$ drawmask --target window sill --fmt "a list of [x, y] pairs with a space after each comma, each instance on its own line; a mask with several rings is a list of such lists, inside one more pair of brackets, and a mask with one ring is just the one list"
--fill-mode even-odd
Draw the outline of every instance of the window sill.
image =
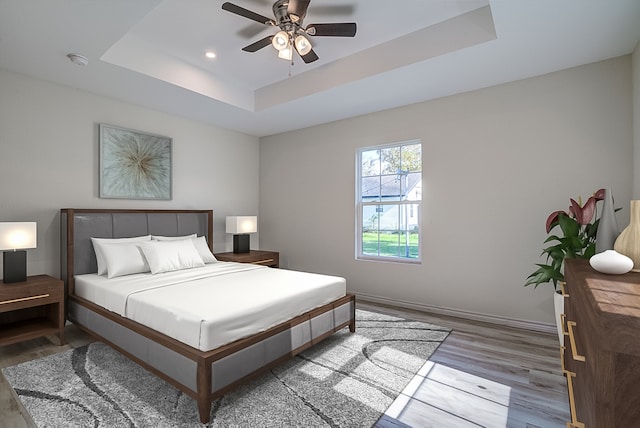
[[378, 262], [399, 264], [412, 265], [421, 265], [423, 260], [419, 259], [407, 259], [391, 257], [361, 256], [357, 256], [355, 261], [374, 262]]

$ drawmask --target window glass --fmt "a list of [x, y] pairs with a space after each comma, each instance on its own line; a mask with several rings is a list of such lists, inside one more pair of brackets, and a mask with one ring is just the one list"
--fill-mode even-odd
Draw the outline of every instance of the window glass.
[[379, 150], [368, 150], [361, 153], [361, 168], [362, 176], [376, 176], [380, 175], [380, 154]]
[[422, 143], [417, 141], [396, 144], [365, 148], [358, 151], [357, 198], [358, 209], [357, 253], [357, 258], [413, 262], [421, 261], [420, 241], [420, 212], [422, 200]]

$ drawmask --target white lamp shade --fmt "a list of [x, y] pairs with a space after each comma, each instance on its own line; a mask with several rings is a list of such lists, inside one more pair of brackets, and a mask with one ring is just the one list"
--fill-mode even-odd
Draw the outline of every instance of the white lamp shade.
[[289, 60], [289, 62], [292, 58], [292, 49], [290, 46], [283, 49], [278, 52], [278, 57], [282, 59]]
[[11, 250], [36, 248], [37, 238], [37, 222], [0, 222], [0, 250]]
[[257, 216], [226, 216], [226, 233], [235, 234], [244, 234], [253, 233], [257, 232]]
[[299, 54], [303, 56], [308, 54], [311, 51], [312, 47], [310, 43], [307, 38], [306, 38], [302, 35], [298, 35], [295, 39], [295, 46]]
[[284, 31], [280, 31], [273, 36], [272, 41], [272, 45], [279, 51], [289, 47], [289, 35]]

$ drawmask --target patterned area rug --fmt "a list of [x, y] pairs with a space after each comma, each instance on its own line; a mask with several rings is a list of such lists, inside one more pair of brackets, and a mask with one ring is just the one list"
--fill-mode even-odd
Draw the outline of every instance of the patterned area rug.
[[450, 330], [433, 325], [357, 310], [356, 334], [344, 329], [326, 340], [242, 387], [213, 402], [210, 424], [200, 424], [195, 401], [175, 388], [102, 343], [96, 343], [4, 369], [4, 374], [39, 427], [279, 427], [371, 427], [447, 336]]

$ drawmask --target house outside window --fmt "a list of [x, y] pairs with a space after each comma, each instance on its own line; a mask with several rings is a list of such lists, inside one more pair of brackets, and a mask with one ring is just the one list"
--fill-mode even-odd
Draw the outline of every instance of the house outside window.
[[357, 155], [357, 230], [356, 243], [358, 259], [380, 260], [416, 263], [421, 262], [421, 233], [420, 216], [422, 201], [422, 144], [420, 139], [394, 144], [359, 149]]

